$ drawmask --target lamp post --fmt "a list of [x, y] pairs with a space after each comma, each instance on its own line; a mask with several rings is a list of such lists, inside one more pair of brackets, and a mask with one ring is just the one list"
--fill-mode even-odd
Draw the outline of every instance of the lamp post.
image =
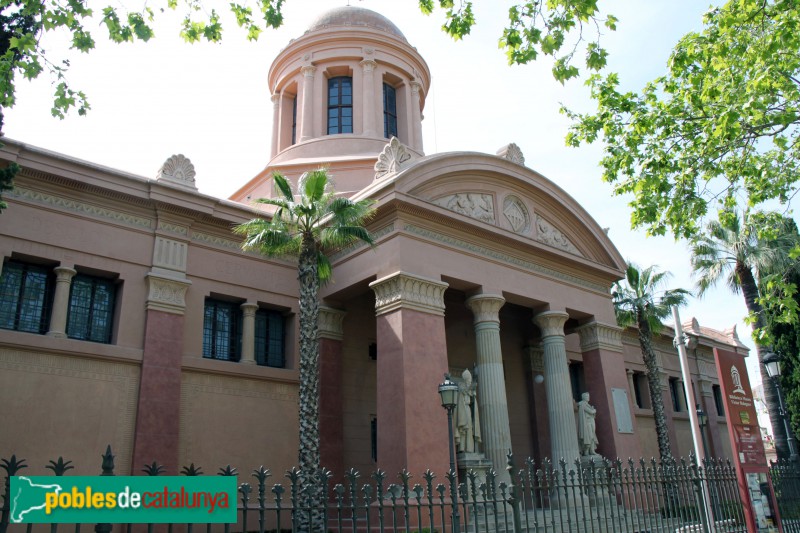
[[781, 374], [781, 359], [779, 355], [773, 352], [769, 352], [763, 359], [763, 363], [766, 368], [768, 375], [773, 382], [778, 397], [779, 407], [779, 414], [783, 422], [787, 438], [787, 442], [790, 454], [790, 461], [797, 467], [799, 459], [797, 449], [795, 440], [788, 421], [788, 414], [785, 408], [781, 387], [779, 379]]
[[708, 422], [708, 416], [703, 410], [698, 403], [696, 406], [696, 412], [701, 435], [702, 442], [704, 454], [708, 458], [708, 449], [705, 430], [707, 426]]
[[457, 403], [459, 391], [458, 384], [451, 380], [448, 372], [444, 376], [444, 381], [438, 386], [438, 390], [443, 408], [447, 410], [448, 426], [448, 435], [449, 433], [448, 445], [450, 461], [450, 473], [449, 477], [451, 486], [452, 510], [452, 521], [453, 533], [460, 533], [460, 519], [458, 509], [458, 497], [457, 474], [455, 463], [454, 440], [453, 436], [452, 413]]

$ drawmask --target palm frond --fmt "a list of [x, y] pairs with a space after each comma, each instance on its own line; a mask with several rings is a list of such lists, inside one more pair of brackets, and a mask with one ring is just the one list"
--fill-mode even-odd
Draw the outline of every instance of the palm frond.
[[273, 172], [273, 180], [274, 180], [278, 190], [283, 196], [283, 200], [290, 202], [290, 203], [294, 202], [294, 195], [289, 182], [283, 175], [277, 172]]
[[329, 189], [329, 178], [326, 169], [319, 169], [306, 172], [298, 179], [298, 187], [305, 205], [319, 204]]
[[327, 283], [332, 277], [332, 267], [329, 257], [319, 250], [317, 258], [317, 269], [318, 277], [320, 281], [323, 285]]
[[323, 248], [337, 248], [346, 246], [357, 241], [362, 241], [370, 245], [375, 245], [372, 236], [366, 228], [359, 226], [329, 226], [322, 229], [320, 236], [320, 243]]

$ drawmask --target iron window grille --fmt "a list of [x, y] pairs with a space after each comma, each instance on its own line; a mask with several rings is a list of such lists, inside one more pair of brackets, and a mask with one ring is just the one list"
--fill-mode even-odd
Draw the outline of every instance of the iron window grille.
[[295, 96], [292, 100], [292, 132], [291, 143], [292, 145], [296, 144], [297, 122], [297, 97]]
[[353, 133], [352, 77], [341, 76], [328, 79], [328, 134]]
[[53, 294], [53, 282], [50, 270], [45, 267], [12, 261], [3, 264], [3, 271], [0, 280], [0, 328], [42, 334], [47, 333]]
[[260, 309], [256, 312], [255, 319], [255, 349], [256, 361], [258, 365], [280, 368], [285, 367], [285, 320], [282, 314], [278, 312], [264, 309]]
[[397, 125], [396, 89], [389, 84], [383, 83], [383, 98], [384, 120], [384, 138], [390, 138], [397, 135], [398, 132]]
[[116, 290], [113, 280], [78, 274], [72, 279], [66, 333], [69, 338], [110, 344], [112, 337]]
[[203, 335], [203, 357], [214, 359], [238, 362], [241, 354], [241, 312], [238, 304], [207, 298], [205, 301]]

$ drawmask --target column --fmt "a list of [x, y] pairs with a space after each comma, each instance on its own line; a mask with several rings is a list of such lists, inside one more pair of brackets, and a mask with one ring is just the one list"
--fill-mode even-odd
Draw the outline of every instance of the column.
[[421, 476], [428, 467], [442, 480], [449, 469], [449, 462], [447, 416], [438, 396], [438, 386], [448, 368], [443, 298], [447, 283], [403, 272], [397, 272], [369, 284], [376, 296], [376, 328], [379, 356], [377, 362], [378, 466], [387, 472], [388, 479], [395, 479], [401, 468], [406, 468], [416, 476]]
[[362, 109], [363, 123], [363, 135], [373, 137], [378, 136], [376, 129], [377, 116], [376, 115], [375, 95], [374, 70], [377, 64], [373, 59], [365, 59], [359, 63], [363, 69], [363, 105]]
[[628, 388], [631, 401], [631, 404], [636, 407], [640, 407], [636, 400], [634, 380], [634, 371], [630, 369], [626, 369], [626, 371], [628, 382]]
[[317, 67], [308, 65], [300, 68], [303, 77], [302, 88], [302, 116], [299, 143], [313, 138], [313, 116], [314, 98], [313, 93], [314, 77]]
[[53, 303], [50, 320], [50, 327], [47, 335], [53, 337], [62, 338], [66, 338], [66, 327], [70, 293], [71, 281], [76, 274], [76, 270], [66, 266], [59, 266], [53, 269], [56, 275], [56, 282]]
[[570, 465], [579, 455], [576, 424], [567, 359], [563, 326], [569, 317], [564, 311], [548, 311], [534, 316], [533, 321], [541, 330], [544, 357], [545, 379], [552, 459], [556, 463], [563, 458]]
[[255, 352], [255, 314], [259, 307], [257, 303], [247, 302], [239, 305], [243, 313], [242, 332], [242, 350], [240, 362], [242, 364], [256, 365]]
[[280, 123], [280, 110], [282, 97], [280, 93], [277, 93], [271, 96], [271, 100], [273, 104], [273, 123], [271, 145], [271, 152], [270, 159], [274, 157], [278, 153], [279, 149]]
[[423, 152], [423, 145], [421, 121], [422, 121], [421, 108], [421, 99], [420, 90], [422, 87], [419, 82], [412, 80], [410, 83], [412, 123], [408, 131], [413, 132], [411, 143], [412, 148], [421, 153]]
[[318, 318], [318, 329], [320, 364], [319, 402], [320, 412], [320, 447], [321, 465], [333, 473], [333, 483], [342, 483], [345, 468], [344, 461], [343, 402], [342, 387], [343, 361], [343, 322], [346, 312], [325, 306], [320, 306]]
[[686, 391], [684, 382], [682, 378], [676, 378], [676, 390], [677, 402], [681, 413], [688, 413], [687, 405], [686, 400]]
[[531, 389], [530, 395], [532, 404], [530, 409], [531, 429], [531, 435], [534, 445], [534, 459], [538, 465], [543, 459], [551, 456], [550, 448], [549, 435], [545, 428], [549, 427], [544, 376], [543, 349], [541, 345], [529, 345], [523, 349], [527, 357], [528, 367], [531, 373], [529, 382]]
[[598, 439], [598, 454], [610, 459], [634, 457], [641, 457], [641, 446], [638, 438], [635, 434], [635, 418], [633, 414], [631, 396], [633, 392], [633, 372], [626, 371], [623, 353], [622, 329], [616, 325], [600, 323], [593, 321], [577, 328], [580, 340], [587, 391], [590, 395], [590, 403], [597, 409], [596, 420], [596, 431]]
[[474, 326], [476, 335], [478, 398], [481, 417], [481, 427], [484, 453], [491, 462], [500, 480], [508, 482], [510, 479], [506, 470], [507, 455], [511, 450], [511, 440], [500, 337], [499, 311], [506, 301], [501, 295], [481, 294], [467, 298], [466, 305], [474, 313]]

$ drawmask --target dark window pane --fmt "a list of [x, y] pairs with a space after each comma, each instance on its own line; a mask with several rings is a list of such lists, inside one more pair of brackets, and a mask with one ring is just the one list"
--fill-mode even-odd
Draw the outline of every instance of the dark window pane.
[[2, 277], [0, 277], [0, 328], [30, 332], [42, 334], [46, 332], [50, 303], [52, 298], [51, 285], [51, 277], [47, 268], [16, 262], [8, 262], [3, 267]]
[[282, 368], [285, 366], [284, 348], [284, 336], [285, 324], [284, 317], [278, 312], [261, 309], [256, 312], [255, 343], [256, 361], [258, 365]]
[[384, 122], [384, 135], [387, 139], [397, 135], [397, 120], [396, 97], [396, 88], [384, 83], [383, 86]]
[[204, 314], [203, 341], [203, 356], [221, 360], [238, 361], [241, 353], [241, 335], [240, 330], [241, 314], [238, 304], [210, 299], [206, 299]]
[[328, 134], [348, 133], [352, 133], [352, 122], [348, 123], [341, 119], [345, 117], [352, 117], [352, 78], [343, 76], [328, 79]]
[[110, 343], [112, 334], [115, 287], [111, 280], [83, 275], [77, 275], [72, 280], [70, 296], [70, 302], [67, 323], [67, 336], [71, 338], [106, 343]]

